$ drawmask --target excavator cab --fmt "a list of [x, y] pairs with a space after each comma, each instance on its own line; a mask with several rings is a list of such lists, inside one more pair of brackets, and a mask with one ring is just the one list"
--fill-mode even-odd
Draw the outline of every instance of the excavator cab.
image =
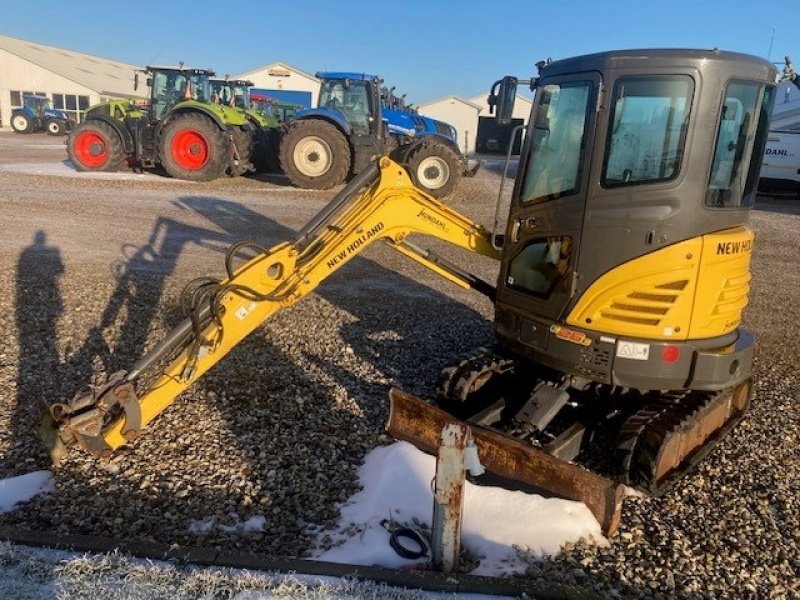
[[[518, 350], [523, 356], [603, 383], [647, 389], [699, 388], [722, 389], [746, 378], [753, 350], [736, 331], [747, 299], [752, 232], [745, 225], [754, 200], [774, 88], [774, 70], [766, 63], [743, 55], [714, 51], [654, 50], [605, 53], [542, 64], [535, 86], [536, 94], [506, 227], [497, 295], [496, 333], [500, 342]], [[738, 348], [706, 363], [700, 373], [697, 352], [710, 347], [732, 347]], [[624, 356], [621, 348], [632, 344], [641, 349], [634, 359]]]

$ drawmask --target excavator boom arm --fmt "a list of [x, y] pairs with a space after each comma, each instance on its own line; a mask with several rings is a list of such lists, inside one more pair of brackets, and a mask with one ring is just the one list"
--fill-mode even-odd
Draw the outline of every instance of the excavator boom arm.
[[[493, 287], [444, 259], [407, 241], [411, 233], [428, 235], [498, 260], [500, 252], [492, 246], [490, 231], [417, 189], [403, 167], [384, 157], [356, 178], [304, 228], [293, 243], [282, 242], [252, 258], [235, 270], [227, 259], [229, 278], [218, 282], [205, 278], [198, 287], [207, 293], [197, 294], [191, 315], [139, 361], [128, 374], [115, 374], [102, 388], [94, 388], [89, 395], [76, 396], [69, 404], [54, 405], [39, 426], [39, 434], [48, 446], [55, 464], [59, 462], [68, 446], [77, 444], [100, 456], [107, 455], [134, 438], [186, 389], [226, 355], [249, 334], [279, 310], [289, 307], [314, 290], [318, 285], [375, 241], [383, 240], [402, 253], [459, 285], [493, 295]], [[138, 395], [133, 384], [139, 374], [175, 352], [179, 353], [150, 385]]]

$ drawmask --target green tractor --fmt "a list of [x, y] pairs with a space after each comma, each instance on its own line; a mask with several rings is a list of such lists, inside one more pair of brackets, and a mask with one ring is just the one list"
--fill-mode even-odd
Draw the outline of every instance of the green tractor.
[[250, 89], [253, 85], [252, 81], [229, 79], [226, 75], [225, 79], [214, 78], [210, 79], [211, 91], [211, 98], [213, 103], [238, 109], [244, 112], [250, 122], [257, 130], [255, 143], [251, 155], [254, 170], [258, 172], [273, 171], [278, 167], [278, 154], [280, 138], [280, 122], [271, 114], [265, 113], [251, 104]]
[[210, 82], [212, 94], [212, 103], [238, 108], [243, 111], [253, 123], [264, 129], [278, 127], [278, 121], [270, 115], [265, 114], [253, 107], [250, 98], [250, 88], [254, 85], [252, 81], [211, 78]]
[[[150, 89], [149, 103], [144, 108], [129, 100], [116, 100], [89, 107], [83, 122], [70, 133], [67, 143], [68, 157], [78, 171], [116, 171], [125, 163], [137, 169], [162, 166], [171, 177], [196, 181], [209, 181], [227, 174], [232, 176], [241, 175], [252, 168], [251, 157], [258, 140], [258, 129], [241, 109], [212, 103], [210, 79], [215, 73], [209, 69], [185, 68], [182, 64], [176, 67], [146, 67], [147, 83]], [[138, 73], [135, 74], [135, 88], [138, 88]]]

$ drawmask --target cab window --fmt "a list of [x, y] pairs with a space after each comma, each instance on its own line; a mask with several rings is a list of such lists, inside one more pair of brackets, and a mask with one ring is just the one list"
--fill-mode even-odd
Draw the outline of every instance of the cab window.
[[569, 266], [572, 247], [572, 241], [569, 235], [534, 239], [510, 262], [507, 278], [507, 283], [510, 287], [526, 292], [541, 298], [549, 297], [566, 275]]
[[609, 120], [609, 132], [603, 170], [602, 184], [605, 188], [667, 181], [675, 178], [679, 171], [684, 148], [694, 80], [687, 76], [667, 76], [663, 77], [633, 77], [621, 78], [615, 83]]
[[705, 204], [712, 207], [732, 207], [751, 206], [754, 202], [756, 184], [765, 146], [774, 87], [754, 82], [733, 81], [728, 84], [723, 105], [721, 110], [716, 143]]
[[531, 149], [521, 197], [522, 203], [537, 203], [577, 193], [579, 189], [584, 156], [586, 127], [592, 86], [591, 81], [572, 81], [568, 82], [546, 84], [538, 90], [538, 99], [531, 130]]

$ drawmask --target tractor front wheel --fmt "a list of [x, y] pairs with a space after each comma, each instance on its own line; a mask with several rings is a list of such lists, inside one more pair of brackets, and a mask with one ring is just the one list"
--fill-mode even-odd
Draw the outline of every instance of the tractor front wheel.
[[409, 152], [407, 161], [411, 177], [415, 184], [429, 194], [437, 198], [441, 198], [452, 192], [460, 176], [459, 161], [458, 157], [454, 151], [444, 144], [434, 141], [425, 141]]
[[159, 136], [159, 155], [161, 164], [170, 176], [179, 179], [198, 181], [210, 181], [221, 177], [230, 163], [231, 155], [230, 141], [226, 133], [204, 115], [188, 113], [175, 116], [164, 126]]
[[31, 120], [23, 113], [16, 113], [12, 114], [11, 123], [12, 129], [17, 133], [31, 133], [33, 128], [33, 124]]
[[52, 119], [47, 121], [46, 126], [47, 134], [55, 136], [63, 135], [65, 131], [65, 124], [60, 120], [56, 119]]
[[293, 185], [301, 188], [322, 190], [331, 188], [343, 182], [348, 176], [351, 164], [350, 147], [343, 133], [332, 124], [318, 119], [301, 119], [290, 124], [280, 143], [280, 166]]
[[126, 157], [121, 139], [116, 131], [108, 124], [102, 121], [91, 119], [80, 124], [71, 131], [67, 141], [67, 155], [77, 171], [116, 171], [120, 169]]

